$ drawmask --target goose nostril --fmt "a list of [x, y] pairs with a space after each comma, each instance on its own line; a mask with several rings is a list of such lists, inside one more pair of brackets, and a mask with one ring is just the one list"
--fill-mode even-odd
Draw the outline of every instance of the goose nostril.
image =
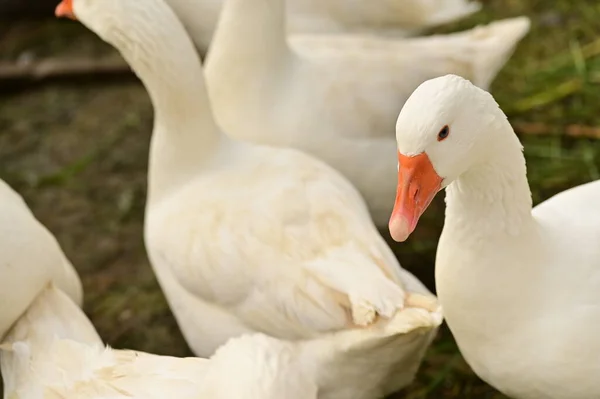
[[413, 196], [413, 200], [416, 201], [419, 191], [419, 188], [417, 188], [414, 192]]

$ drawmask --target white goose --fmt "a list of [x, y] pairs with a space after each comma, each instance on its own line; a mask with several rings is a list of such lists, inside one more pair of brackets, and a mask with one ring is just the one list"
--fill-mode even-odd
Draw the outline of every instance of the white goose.
[[[481, 9], [481, 4], [464, 0], [372, 0], [367, 2], [359, 0], [290, 0], [287, 12], [290, 20], [288, 33], [362, 33], [396, 35], [414, 34], [423, 29], [450, 22], [467, 16]], [[225, 0], [166, 0], [178, 15], [190, 33], [198, 50], [203, 53], [208, 49]]]
[[[111, 398], [115, 399], [142, 398], [147, 399], [173, 397], [180, 399], [224, 399], [237, 398], [260, 399], [288, 399], [347, 398], [365, 397], [353, 393], [339, 380], [332, 391], [326, 379], [345, 366], [344, 360], [356, 350], [363, 351], [362, 346], [372, 347], [376, 352], [378, 346], [387, 341], [400, 330], [429, 329], [430, 314], [422, 309], [411, 308], [401, 313], [385, 327], [368, 327], [372, 330], [370, 338], [361, 330], [345, 331], [327, 339], [304, 342], [286, 342], [260, 334], [234, 338], [218, 349], [210, 359], [161, 356], [130, 350], [115, 350], [104, 346], [94, 327], [79, 307], [65, 293], [51, 285], [42, 292], [15, 324], [0, 347], [0, 365], [4, 382], [4, 398], [41, 399], [76, 398], [80, 399]], [[15, 292], [9, 287], [3, 287], [4, 291]], [[369, 376], [355, 376], [367, 381]]]
[[[54, 236], [35, 217], [21, 196], [0, 179], [0, 258], [2, 266], [0, 270], [0, 282], [7, 287], [18, 287], [17, 291], [11, 292], [5, 289], [0, 290], [0, 341], [14, 322], [26, 309], [48, 283], [53, 282], [67, 293], [80, 306], [82, 302], [82, 287], [77, 273], [63, 252]], [[22, 264], [35, 264], [36, 268], [22, 268]]]
[[447, 322], [466, 360], [480, 377], [507, 395], [521, 399], [587, 399], [600, 397], [600, 213], [600, 180], [565, 191], [533, 208], [522, 147], [507, 119], [491, 95], [458, 76], [446, 76], [425, 82], [413, 93], [400, 113], [397, 124], [398, 157], [399, 161], [398, 194], [390, 223], [391, 234], [398, 241], [405, 241], [437, 191], [446, 186], [446, 218], [437, 253], [436, 266], [436, 286]]
[[376, 225], [385, 226], [393, 205], [395, 166], [393, 128], [398, 110], [413, 90], [424, 80], [449, 73], [455, 73], [472, 79], [480, 86], [487, 87], [511, 54], [516, 44], [529, 29], [529, 18], [523, 17], [502, 21], [461, 33], [398, 41], [350, 37], [296, 37], [288, 43], [285, 33], [284, 0], [227, 0], [205, 66], [207, 84], [217, 120], [229, 134], [238, 139], [264, 144], [296, 148], [315, 156], [337, 169], [356, 186], [365, 199]]
[[[406, 378], [396, 378], [390, 370], [401, 369], [413, 375], [436, 327], [439, 314], [434, 296], [413, 276], [402, 269], [371, 221], [364, 201], [347, 180], [325, 164], [295, 150], [266, 147], [230, 140], [217, 126], [212, 116], [199, 59], [184, 29], [168, 6], [161, 0], [65, 0], [57, 9], [57, 14], [75, 17], [122, 53], [147, 88], [155, 109], [155, 121], [149, 160], [149, 183], [145, 227], [145, 241], [152, 266], [190, 346], [199, 356], [207, 356], [231, 337], [254, 331], [288, 339], [318, 338], [372, 323], [378, 315], [389, 318], [406, 305], [424, 306], [433, 310], [429, 334], [390, 340], [379, 349], [387, 355], [375, 357], [367, 350], [356, 357], [356, 362], [342, 370], [348, 379], [356, 382], [356, 393], [374, 394], [406, 384]], [[367, 381], [362, 376], [368, 369], [371, 378]]]

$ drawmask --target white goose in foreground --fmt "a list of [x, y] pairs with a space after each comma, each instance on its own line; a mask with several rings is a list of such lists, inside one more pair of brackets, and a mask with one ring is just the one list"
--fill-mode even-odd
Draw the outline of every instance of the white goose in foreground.
[[[295, 150], [266, 147], [232, 140], [220, 131], [212, 116], [199, 59], [185, 30], [163, 0], [66, 0], [57, 7], [57, 14], [75, 17], [120, 51], [147, 88], [155, 109], [155, 121], [150, 152], [148, 193], [145, 226], [145, 241], [151, 263], [187, 341], [197, 355], [208, 356], [228, 339], [249, 332], [262, 332], [282, 339], [313, 339], [371, 324], [380, 316], [387, 320], [406, 306], [423, 306], [433, 311], [429, 334], [404, 337], [389, 340], [376, 351], [369, 350], [356, 355], [356, 362], [341, 370], [347, 380], [356, 382], [358, 397], [398, 388], [409, 380], [395, 376], [393, 370], [416, 371], [420, 358], [436, 329], [439, 316], [435, 298], [415, 277], [402, 269], [371, 221], [364, 201], [347, 180], [327, 165]], [[362, 378], [368, 370], [370, 380]]]
[[438, 190], [446, 187], [446, 219], [437, 252], [436, 267], [436, 287], [447, 322], [465, 359], [480, 377], [507, 395], [519, 399], [587, 399], [600, 397], [600, 194], [600, 181], [589, 183], [563, 192], [533, 208], [522, 147], [507, 119], [491, 95], [458, 76], [446, 76], [425, 82], [413, 93], [400, 113], [397, 124], [399, 170], [397, 199], [390, 221], [390, 232], [397, 241], [405, 241], [414, 228], [419, 218]]
[[[236, 398], [261, 399], [280, 399], [355, 398], [341, 383], [337, 394], [320, 393], [325, 376], [331, 377], [335, 371], [345, 366], [344, 360], [355, 350], [363, 351], [362, 346], [372, 346], [376, 351], [378, 345], [389, 341], [397, 331], [420, 329], [429, 330], [430, 314], [422, 309], [411, 308], [401, 313], [384, 328], [368, 327], [373, 331], [368, 339], [361, 330], [343, 332], [326, 340], [292, 343], [257, 334], [232, 339], [219, 349], [211, 359], [169, 357], [128, 350], [116, 350], [105, 347], [93, 326], [79, 307], [66, 294], [51, 285], [42, 292], [13, 327], [0, 347], [0, 366], [4, 383], [4, 398], [39, 399], [78, 398], [82, 399], [127, 398], [227, 399]], [[2, 289], [12, 291], [8, 286]]]
[[[414, 34], [423, 29], [447, 23], [467, 16], [479, 10], [482, 6], [477, 2], [465, 0], [377, 0], [364, 1], [357, 0], [290, 0], [286, 13], [289, 19], [288, 33], [360, 33], [398, 35]], [[174, 9], [190, 33], [198, 50], [203, 53], [208, 49], [225, 0], [167, 0], [168, 4]]]
[[[21, 196], [0, 179], [0, 283], [7, 287], [19, 287], [14, 292], [4, 289], [0, 290], [0, 341], [14, 322], [26, 309], [48, 283], [53, 282], [67, 293], [80, 306], [82, 302], [82, 287], [77, 273], [63, 252], [54, 236], [35, 217]], [[22, 264], [35, 264], [36, 268], [22, 268]]]
[[529, 30], [529, 18], [523, 17], [497, 22], [462, 33], [396, 41], [349, 37], [296, 37], [288, 43], [285, 33], [284, 0], [227, 0], [205, 66], [207, 85], [218, 123], [233, 137], [257, 143], [300, 149], [324, 161], [344, 174], [362, 194], [378, 227], [385, 226], [393, 205], [396, 169], [393, 130], [398, 111], [413, 90], [424, 80], [449, 73], [463, 75], [486, 88], [510, 56], [516, 44]]

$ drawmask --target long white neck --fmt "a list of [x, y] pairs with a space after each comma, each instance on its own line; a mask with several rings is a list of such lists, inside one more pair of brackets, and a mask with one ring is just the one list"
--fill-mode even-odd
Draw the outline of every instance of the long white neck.
[[242, 68], [245, 72], [245, 76], [251, 76], [255, 79], [259, 79], [272, 71], [287, 57], [289, 50], [286, 37], [285, 0], [226, 0], [222, 11], [207, 58], [207, 68], [223, 68], [233, 71]]
[[115, 33], [112, 42], [121, 52], [145, 86], [150, 96], [155, 112], [154, 130], [151, 145], [149, 165], [149, 202], [174, 189], [194, 176], [226, 140], [225, 136], [221, 133], [214, 120], [206, 89], [200, 60], [189, 37], [173, 12], [164, 3], [148, 1], [143, 13], [131, 16], [123, 40]]
[[502, 235], [517, 236], [531, 223], [532, 198], [526, 175], [526, 167], [521, 145], [507, 120], [500, 120], [499, 130], [493, 134], [489, 147], [493, 149], [483, 162], [467, 171], [446, 189], [446, 212], [445, 229], [450, 230], [465, 246], [472, 241], [477, 246], [477, 241]]
[[486, 143], [493, 151], [487, 152], [485, 161], [462, 175], [447, 188], [445, 225], [438, 247], [436, 258], [436, 278], [437, 294], [444, 311], [445, 318], [467, 360], [473, 363], [481, 342], [491, 343], [495, 339], [508, 336], [511, 328], [530, 317], [536, 308], [535, 300], [521, 301], [514, 296], [529, 291], [543, 273], [543, 263], [539, 259], [541, 244], [536, 223], [531, 214], [532, 206], [531, 194], [526, 177], [525, 161], [520, 144], [508, 122], [503, 120], [499, 130], [493, 132], [492, 142]]

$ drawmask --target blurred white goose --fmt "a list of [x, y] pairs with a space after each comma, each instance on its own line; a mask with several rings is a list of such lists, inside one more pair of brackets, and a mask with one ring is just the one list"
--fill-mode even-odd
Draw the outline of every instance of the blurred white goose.
[[437, 291], [448, 324], [466, 360], [480, 377], [510, 397], [521, 399], [584, 399], [600, 397], [600, 209], [600, 181], [589, 183], [563, 192], [533, 208], [522, 147], [507, 119], [491, 95], [458, 76], [446, 76], [423, 83], [409, 99], [399, 115], [397, 129], [399, 169], [398, 194], [390, 223], [391, 235], [398, 241], [406, 240], [438, 189], [446, 188], [446, 220], [437, 251], [436, 268]]
[[[211, 359], [159, 356], [131, 350], [115, 350], [104, 346], [93, 326], [78, 306], [66, 294], [51, 285], [42, 292], [15, 325], [0, 347], [0, 365], [4, 382], [4, 397], [24, 399], [55, 398], [133, 398], [224, 399], [237, 398], [260, 399], [281, 399], [354, 398], [363, 396], [347, 392], [355, 383], [335, 379], [338, 370], [345, 367], [354, 350], [363, 351], [362, 346], [372, 347], [375, 352], [398, 331], [420, 329], [429, 330], [430, 314], [422, 309], [411, 308], [400, 313], [386, 326], [370, 327], [370, 335], [363, 330], [345, 331], [324, 339], [305, 342], [286, 342], [260, 334], [234, 338], [218, 349]], [[370, 378], [356, 375], [358, 381]], [[337, 385], [329, 386], [334, 381]]]
[[[21, 196], [14, 191], [8, 184], [0, 179], [0, 263], [2, 267], [0, 271], [0, 282], [7, 287], [18, 287], [17, 291], [11, 292], [4, 289], [0, 290], [0, 341], [14, 322], [27, 308], [47, 284], [52, 281], [69, 295], [80, 306], [82, 302], [82, 289], [80, 280], [74, 268], [64, 254], [55, 238], [35, 217]], [[23, 268], [22, 264], [35, 264], [36, 268]]]
[[424, 80], [449, 73], [455, 73], [472, 79], [480, 86], [487, 87], [511, 54], [516, 44], [529, 30], [529, 19], [525, 17], [510, 19], [456, 34], [397, 41], [350, 37], [297, 37], [288, 44], [285, 37], [284, 0], [227, 0], [205, 66], [208, 90], [218, 123], [233, 137], [262, 144], [296, 148], [319, 158], [338, 170], [356, 186], [365, 199], [377, 226], [385, 226], [393, 205], [394, 183], [396, 171], [393, 129], [398, 110], [416, 87]]
[[[146, 86], [155, 108], [155, 122], [149, 161], [149, 184], [145, 226], [145, 240], [151, 263], [186, 338], [196, 354], [206, 357], [231, 337], [254, 331], [288, 339], [309, 339], [370, 324], [379, 316], [390, 318], [406, 305], [431, 309], [439, 317], [435, 297], [413, 276], [402, 269], [371, 221], [364, 201], [347, 180], [322, 162], [294, 150], [265, 147], [229, 139], [217, 126], [212, 116], [199, 59], [183, 27], [163, 0], [66, 0], [57, 9], [57, 14], [75, 17], [122, 53]], [[370, 379], [358, 378], [358, 392], [378, 393], [381, 389], [396, 388], [407, 381], [390, 373], [395, 369], [416, 371], [420, 358], [438, 324], [431, 322], [429, 334], [413, 340], [392, 339], [380, 349], [388, 355], [372, 359], [369, 352], [359, 355], [355, 366], [342, 369], [346, 374], [362, 376], [368, 369]]]
[[[414, 34], [423, 29], [446, 23], [468, 16], [481, 8], [481, 4], [464, 0], [374, 0], [368, 1], [354, 0], [290, 0], [286, 13], [290, 21], [288, 28], [288, 33], [362, 33], [396, 35]], [[190, 33], [198, 50], [204, 53], [209, 47], [223, 4], [225, 0], [167, 0], [168, 4], [174, 9]]]

